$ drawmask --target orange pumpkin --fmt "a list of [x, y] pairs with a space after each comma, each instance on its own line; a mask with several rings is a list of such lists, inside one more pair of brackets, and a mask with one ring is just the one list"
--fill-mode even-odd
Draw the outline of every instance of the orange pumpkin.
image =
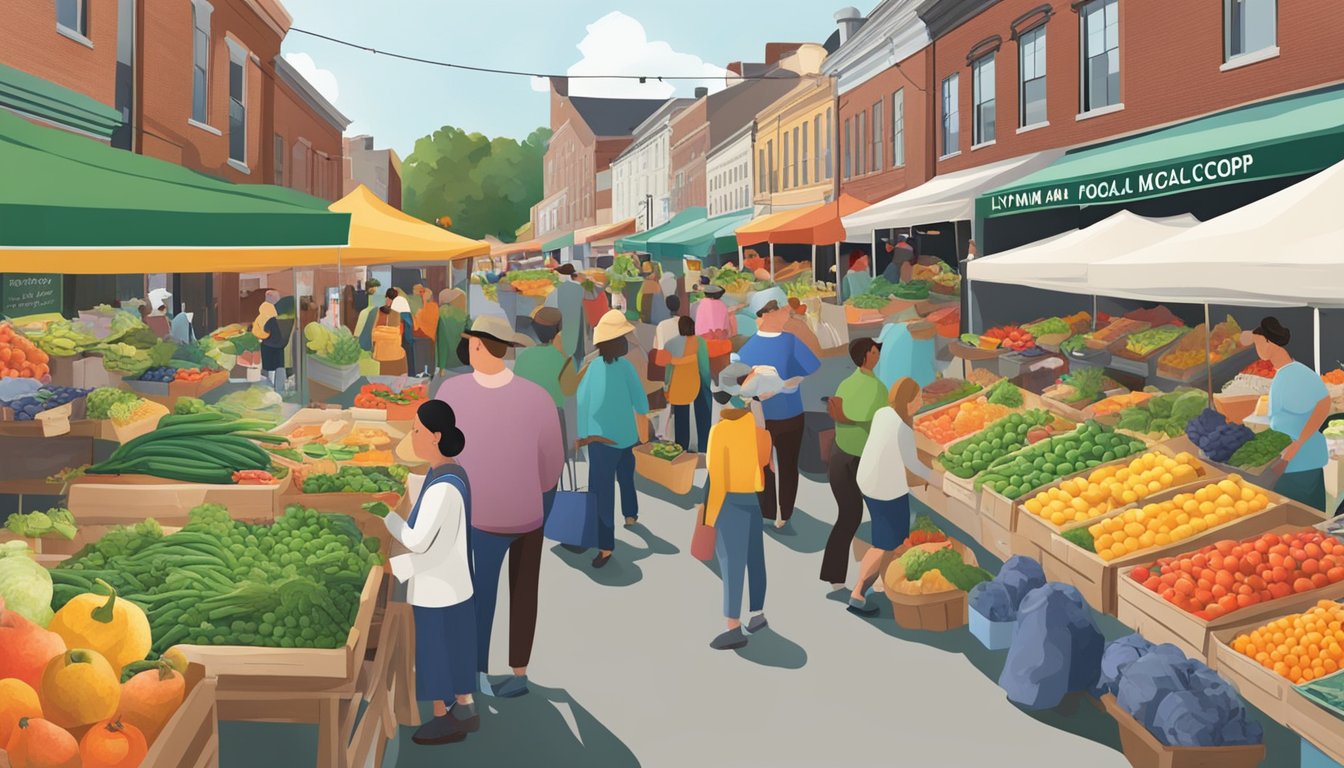
[[48, 662], [66, 651], [65, 643], [60, 636], [41, 627], [16, 612], [4, 610], [4, 599], [0, 597], [0, 678], [18, 678], [36, 690], [41, 688], [43, 674]]
[[36, 691], [25, 682], [14, 678], [0, 679], [0, 745], [7, 744], [9, 739], [21, 718], [42, 718], [43, 712]]
[[80, 741], [79, 750], [83, 768], [137, 768], [146, 756], [148, 749], [145, 737], [135, 726], [125, 724], [115, 719], [108, 719], [95, 724]]
[[71, 734], [53, 723], [44, 719], [24, 717], [20, 719], [6, 746], [6, 752], [12, 768], [80, 768], [81, 764], [79, 745]]
[[124, 724], [138, 728], [149, 744], [154, 743], [168, 721], [184, 701], [185, 693], [185, 680], [178, 670], [168, 661], [153, 662], [147, 669], [135, 674], [121, 686], [119, 710]]

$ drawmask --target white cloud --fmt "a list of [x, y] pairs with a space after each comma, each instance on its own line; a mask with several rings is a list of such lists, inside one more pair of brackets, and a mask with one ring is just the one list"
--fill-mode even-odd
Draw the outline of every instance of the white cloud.
[[329, 70], [319, 68], [311, 56], [304, 52], [283, 53], [284, 59], [325, 98], [334, 105], [337, 101], [339, 94], [339, 86], [335, 74]]
[[[583, 57], [566, 71], [570, 75], [632, 75], [649, 77], [645, 83], [632, 79], [587, 78], [571, 79], [569, 92], [574, 96], [622, 98], [666, 99], [677, 95], [690, 96], [696, 87], [703, 86], [714, 92], [724, 88], [723, 78], [727, 73], [722, 67], [705, 62], [693, 54], [677, 52], [666, 42], [649, 40], [643, 25], [636, 19], [616, 10], [587, 26], [587, 34], [577, 46]], [[704, 80], [661, 82], [656, 79], [658, 75], [704, 77]], [[532, 78], [532, 90], [544, 92], [550, 87], [544, 78]]]

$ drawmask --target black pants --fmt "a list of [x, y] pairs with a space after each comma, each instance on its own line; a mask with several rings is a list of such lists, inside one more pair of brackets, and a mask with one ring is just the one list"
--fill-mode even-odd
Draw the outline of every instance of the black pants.
[[788, 521], [793, 514], [799, 485], [799, 460], [805, 429], [805, 421], [802, 413], [795, 417], [781, 420], [765, 420], [765, 426], [771, 437], [778, 471], [778, 492], [776, 492], [776, 472], [767, 467], [764, 472], [764, 489], [758, 496], [761, 513], [767, 519], [775, 520], [777, 508], [780, 520]]
[[829, 483], [837, 505], [837, 518], [826, 544], [819, 578], [826, 583], [845, 584], [850, 556], [851, 543], [862, 521], [864, 499], [857, 482], [857, 474], [860, 458], [849, 454], [836, 447], [832, 451], [828, 472]]
[[702, 387], [692, 404], [680, 405], [672, 405], [675, 441], [684, 450], [690, 453], [690, 422], [692, 405], [694, 410], [699, 453], [707, 453], [711, 416], [711, 401], [709, 387]]

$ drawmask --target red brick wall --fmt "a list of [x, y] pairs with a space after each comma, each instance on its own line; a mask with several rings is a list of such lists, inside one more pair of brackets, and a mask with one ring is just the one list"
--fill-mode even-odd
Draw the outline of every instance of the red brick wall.
[[0, 62], [91, 97], [109, 106], [115, 106], [115, 75], [117, 32], [117, 0], [88, 0], [87, 31], [93, 48], [57, 33], [55, 3], [44, 0], [8, 4], [0, 28]]
[[[220, 136], [187, 123], [192, 114], [192, 4], [183, 0], [145, 0], [141, 35], [143, 56], [139, 66], [140, 143], [140, 152], [241, 183], [272, 182], [273, 127], [270, 118], [274, 96], [274, 60], [280, 50], [280, 37], [241, 0], [213, 0], [207, 124], [221, 132]], [[225, 41], [226, 35], [232, 35], [258, 59], [247, 63], [246, 98], [248, 118], [247, 174], [228, 166], [228, 83], [229, 49]]]
[[[1078, 145], [1344, 79], [1344, 48], [1339, 41], [1339, 0], [1296, 0], [1278, 3], [1278, 57], [1225, 72], [1219, 70], [1224, 61], [1222, 2], [1215, 1], [1120, 0], [1121, 111], [1079, 120], [1080, 19], [1066, 0], [1052, 2], [1055, 13], [1047, 24], [1047, 126], [1018, 135], [1018, 47], [1011, 37], [1011, 21], [1041, 4], [1039, 0], [1003, 0], [935, 42], [935, 76], [929, 89], [934, 105], [939, 103], [942, 80], [953, 72], [960, 72], [960, 155], [937, 163], [937, 173], [946, 173], [1053, 147]], [[992, 34], [1004, 38], [996, 59], [996, 144], [971, 151], [972, 75], [966, 57], [972, 47]]]
[[[690, 207], [706, 205], [705, 174], [709, 139], [707, 99], [701, 98], [672, 118], [669, 170], [670, 212], [674, 214]], [[681, 185], [676, 185], [680, 173]]]
[[[332, 201], [340, 198], [343, 179], [343, 148], [340, 130], [318, 114], [283, 82], [277, 82], [275, 86], [273, 134], [265, 139], [273, 145], [275, 135], [283, 136], [286, 150], [284, 185]], [[299, 154], [307, 154], [302, 164], [294, 162]], [[274, 182], [272, 176], [259, 180], [268, 183]], [[301, 166], [305, 167], [306, 173], [298, 172]]]
[[[859, 112], [866, 112], [870, 122], [873, 105], [881, 98], [884, 139], [882, 170], [846, 180], [841, 179], [841, 190], [862, 200], [876, 202], [927, 181], [933, 174], [932, 126], [933, 90], [931, 84], [933, 60], [932, 48], [925, 48], [893, 67], [839, 97], [841, 132], [846, 119], [853, 122]], [[893, 167], [892, 128], [892, 96], [899, 89], [903, 89], [905, 150], [905, 161], [902, 167]], [[843, 144], [839, 144], [839, 169], [843, 177]]]
[[[628, 140], [612, 140], [598, 141], [567, 97], [559, 94], [553, 87], [551, 91], [550, 120], [554, 135], [545, 154], [543, 177], [544, 200], [564, 192], [566, 197], [559, 214], [556, 229], [544, 230], [535, 216], [534, 207], [533, 228], [539, 238], [555, 232], [569, 231], [596, 223], [596, 211], [601, 205], [595, 190], [596, 174], [599, 169], [609, 167], [611, 160], [628, 145]], [[610, 207], [610, 192], [605, 194]]]

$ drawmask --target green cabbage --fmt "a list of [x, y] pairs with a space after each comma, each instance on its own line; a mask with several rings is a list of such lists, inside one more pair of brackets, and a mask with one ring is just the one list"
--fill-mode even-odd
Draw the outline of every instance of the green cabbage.
[[25, 543], [16, 541], [0, 545], [0, 599], [5, 607], [44, 627], [49, 623], [53, 615], [51, 604], [53, 593], [53, 583], [48, 570], [34, 561]]

